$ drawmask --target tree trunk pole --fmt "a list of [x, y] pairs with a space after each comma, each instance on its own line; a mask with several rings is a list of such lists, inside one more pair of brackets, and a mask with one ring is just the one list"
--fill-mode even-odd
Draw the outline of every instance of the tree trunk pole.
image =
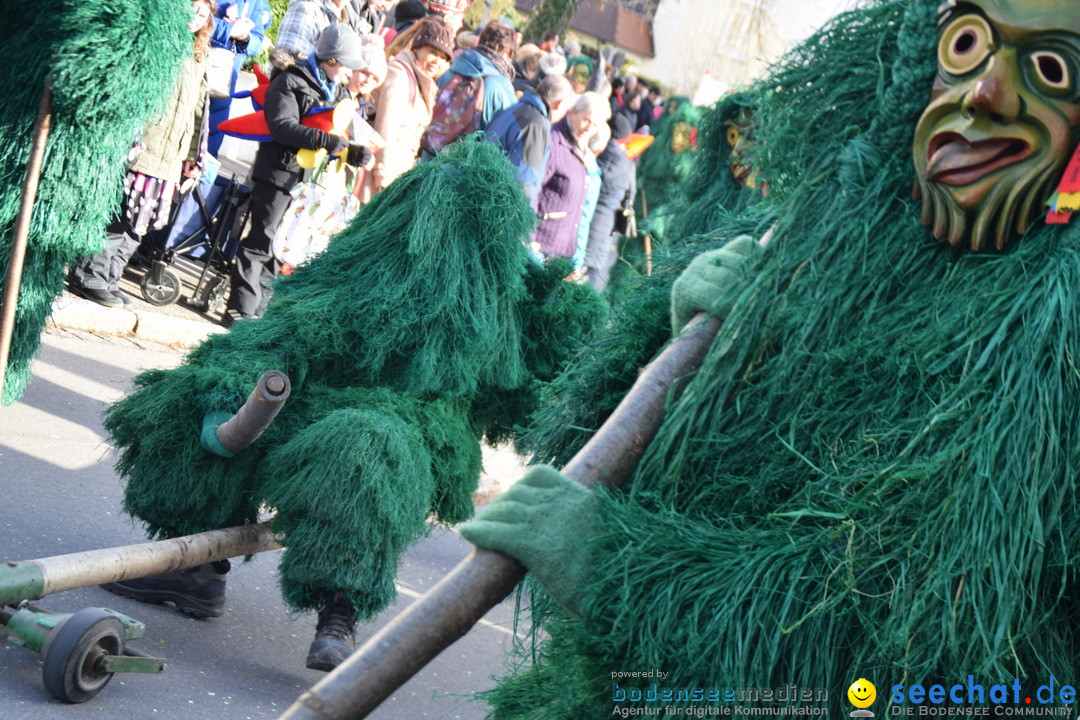
[[81, 552], [38, 559], [0, 564], [0, 606], [36, 599], [57, 592], [166, 573], [232, 557], [254, 554], [281, 547], [269, 523], [259, 523], [221, 529], [160, 541]]

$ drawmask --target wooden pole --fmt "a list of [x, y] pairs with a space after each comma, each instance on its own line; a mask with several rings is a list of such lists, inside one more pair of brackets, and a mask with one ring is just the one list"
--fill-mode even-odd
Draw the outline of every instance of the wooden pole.
[[0, 606], [39, 598], [49, 594], [73, 589], [166, 573], [218, 560], [281, 548], [269, 523], [260, 523], [210, 531], [161, 541], [75, 553], [32, 560], [0, 564]]
[[262, 434], [281, 409], [291, 393], [291, 384], [288, 377], [280, 371], [268, 371], [263, 374], [250, 395], [237, 413], [231, 418], [217, 427], [215, 433], [218, 442], [231, 453], [237, 453], [249, 446]]
[[[364, 644], [354, 654], [296, 701], [281, 720], [348, 720], [363, 718], [439, 653], [463, 635], [493, 606], [506, 597], [527, 572], [518, 561], [504, 554], [477, 548], [440, 582]], [[667, 404], [680, 393], [685, 382], [700, 365], [720, 326], [720, 320], [697, 316], [687, 329], [642, 371], [629, 393], [585, 447], [563, 469], [564, 474], [585, 485], [618, 486], [630, 475], [662, 423]]]
[[33, 206], [35, 201], [45, 149], [51, 125], [51, 91], [52, 79], [50, 75], [46, 80], [38, 109], [30, 154], [25, 171], [20, 208], [15, 222], [8, 268], [5, 279], [3, 296], [0, 302], [0, 369], [0, 399], [2, 399], [7, 367], [15, 321], [16, 310]]
[[[156, 542], [102, 549], [0, 565], [0, 606], [72, 589], [172, 572], [227, 558], [253, 554], [282, 547], [278, 542], [268, 522], [215, 530]], [[274, 418], [290, 395], [291, 383], [286, 375], [278, 371], [266, 371], [241, 408], [230, 418], [213, 429], [218, 442], [230, 453], [241, 451], [257, 439]]]

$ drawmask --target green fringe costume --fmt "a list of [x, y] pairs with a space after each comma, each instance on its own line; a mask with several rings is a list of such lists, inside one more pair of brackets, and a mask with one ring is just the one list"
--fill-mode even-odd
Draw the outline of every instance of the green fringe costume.
[[[561, 375], [544, 389], [544, 398], [527, 432], [517, 438], [520, 450], [535, 455], [536, 461], [561, 466], [568, 462], [615, 407], [636, 378], [639, 370], [670, 338], [668, 310], [673, 282], [695, 256], [724, 242], [709, 234], [711, 229], [753, 208], [755, 212], [763, 212], [761, 192], [738, 185], [731, 174], [725, 122], [753, 103], [750, 94], [742, 93], [724, 97], [710, 114], [700, 119], [699, 151], [693, 154], [696, 160], [683, 183], [672, 188], [670, 202], [651, 211], [647, 230], [654, 235], [652, 273], [648, 276], [628, 271], [629, 263], [622, 263], [605, 296], [611, 301], [611, 314], [598, 339], [575, 359], [573, 371]], [[641, 265], [640, 259], [624, 254], [624, 258]]]
[[[827, 691], [830, 715], [849, 712], [843, 691], [860, 676], [875, 682], [881, 698], [893, 684], [975, 682], [1037, 684], [1080, 677], [1080, 640], [1075, 603], [1080, 532], [1076, 479], [1080, 461], [1080, 294], [1080, 227], [1040, 223], [1003, 253], [970, 253], [932, 239], [910, 197], [912, 135], [936, 70], [936, 0], [883, 0], [833, 20], [751, 93], [762, 126], [756, 164], [770, 184], [769, 205], [726, 220], [696, 247], [696, 252], [775, 224], [775, 236], [751, 282], [743, 288], [712, 349], [624, 490], [602, 495], [592, 550], [594, 577], [579, 621], [538, 598], [533, 611], [547, 638], [524, 649], [519, 669], [487, 695], [494, 718], [579, 719], [612, 716], [612, 672], [664, 670], [671, 688], [807, 688]], [[590, 435], [537, 431], [542, 457], [564, 462]], [[578, 380], [577, 368], [555, 384], [561, 406], [596, 401], [598, 383]], [[650, 680], [626, 680], [620, 686], [646, 688]]]
[[[426, 532], [428, 515], [448, 525], [468, 519], [481, 468], [480, 436], [505, 437], [533, 408], [537, 382], [552, 379], [605, 315], [604, 305], [589, 287], [560, 282], [571, 270], [565, 263], [542, 268], [524, 245], [535, 220], [503, 154], [489, 142], [461, 141], [429, 163], [421, 164], [376, 196], [322, 254], [276, 284], [273, 302], [260, 320], [240, 323], [193, 350], [180, 368], [147, 372], [136, 378], [136, 391], [108, 409], [105, 425], [121, 454], [117, 468], [126, 481], [125, 510], [147, 523], [151, 536], [170, 537], [255, 521], [261, 504], [276, 509], [273, 525], [288, 545], [279, 570], [284, 599], [292, 609], [317, 608], [328, 591], [344, 591], [362, 618], [374, 614], [393, 600], [398, 554]], [[238, 409], [264, 370], [281, 370], [291, 378], [293, 394], [262, 437], [230, 460], [207, 453], [199, 444], [200, 426], [207, 412]]]
[[[643, 152], [638, 163], [639, 186], [651, 210], [669, 202], [676, 189], [690, 174], [701, 148], [701, 124], [708, 108], [692, 105], [689, 98], [682, 96], [672, 96], [667, 102], [674, 110], [670, 112], [668, 107], [653, 129], [654, 143]], [[676, 151], [673, 142], [679, 132], [681, 140], [688, 142], [691, 138], [685, 133], [688, 127], [694, 128], [694, 144]]]
[[52, 74], [52, 119], [31, 226], [8, 365], [0, 399], [5, 406], [20, 398], [30, 378], [29, 365], [38, 347], [39, 337], [52, 302], [61, 294], [67, 264], [100, 251], [104, 243], [104, 228], [119, 208], [125, 157], [144, 122], [162, 111], [183, 58], [191, 55], [190, 5], [183, 2], [124, 2], [43, 0], [31, 3], [6, 3], [0, 40], [13, 56], [0, 69], [0, 84], [6, 93], [0, 111], [0, 284], [4, 284], [10, 260], [12, 235], [34, 131], [35, 118], [47, 77]]

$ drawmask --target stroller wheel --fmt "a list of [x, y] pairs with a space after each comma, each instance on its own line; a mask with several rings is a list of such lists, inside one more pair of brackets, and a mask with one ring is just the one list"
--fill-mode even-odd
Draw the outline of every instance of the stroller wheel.
[[201, 286], [197, 285], [194, 295], [190, 298], [184, 300], [185, 304], [192, 308], [201, 312], [217, 312], [223, 310], [228, 297], [229, 289], [229, 277], [225, 275], [219, 275], [215, 274], [208, 278]]
[[179, 298], [182, 287], [180, 278], [176, 273], [168, 269], [152, 267], [145, 275], [140, 286], [143, 297], [148, 303], [157, 306], [163, 306], [173, 303]]
[[217, 276], [209, 281], [206, 292], [206, 298], [207, 310], [210, 312], [216, 312], [224, 309], [229, 293], [229, 278], [226, 276]]

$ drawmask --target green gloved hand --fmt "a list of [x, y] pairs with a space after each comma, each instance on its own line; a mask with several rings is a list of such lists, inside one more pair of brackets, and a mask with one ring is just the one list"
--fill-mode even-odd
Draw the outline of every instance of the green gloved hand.
[[726, 317], [739, 293], [745, 286], [752, 263], [762, 252], [762, 246], [749, 235], [741, 235], [720, 248], [703, 253], [695, 258], [674, 283], [672, 291], [672, 321], [673, 335], [677, 335], [696, 313], [703, 311], [722, 319]]
[[505, 553], [519, 560], [537, 579], [545, 590], [565, 609], [573, 615], [579, 616], [585, 587], [591, 577], [591, 564], [587, 540], [593, 535], [593, 515], [598, 500], [589, 490], [548, 466], [536, 466], [472, 521], [459, 528], [461, 535], [479, 547]]

